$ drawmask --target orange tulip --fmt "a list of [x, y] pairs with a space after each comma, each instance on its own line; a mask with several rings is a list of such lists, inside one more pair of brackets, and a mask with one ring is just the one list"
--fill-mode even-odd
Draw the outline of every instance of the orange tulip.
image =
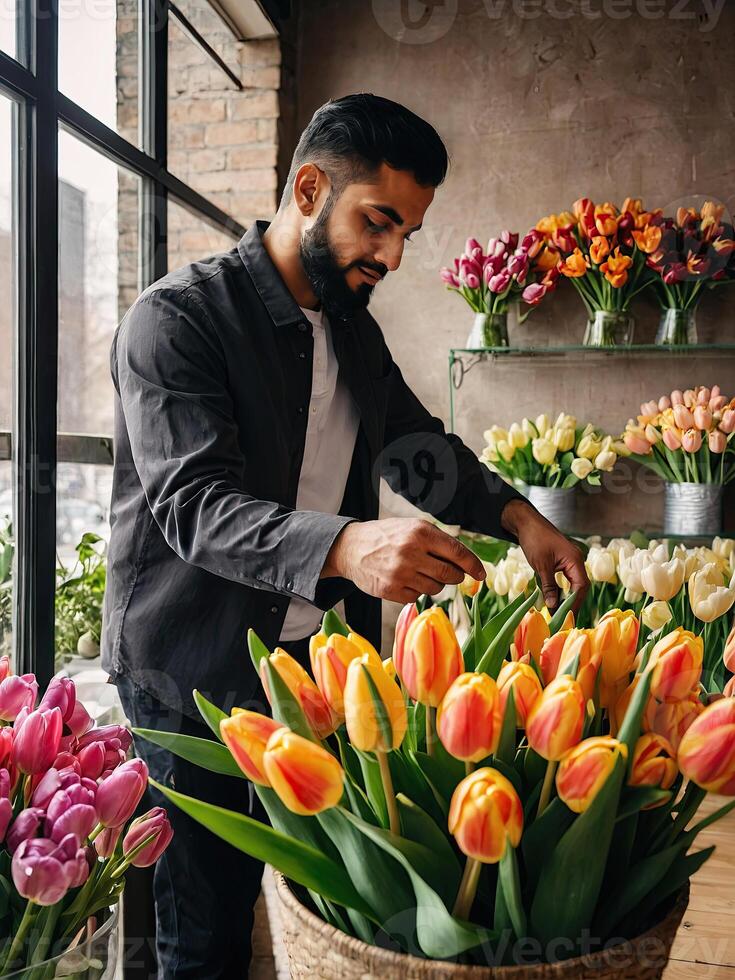
[[735, 698], [724, 697], [707, 706], [689, 728], [682, 739], [678, 752], [678, 766], [684, 775], [705, 790], [727, 796], [735, 796]]
[[438, 735], [446, 750], [453, 756], [464, 761], [477, 762], [496, 751], [502, 728], [503, 710], [497, 684], [489, 675], [483, 673], [467, 672], [462, 674], [453, 682], [438, 709], [436, 725]]
[[703, 658], [703, 640], [687, 630], [678, 628], [665, 636], [656, 644], [650, 654], [649, 665], [653, 670], [651, 686], [651, 693], [656, 700], [666, 702], [675, 702], [684, 699], [700, 681]]
[[570, 629], [561, 629], [547, 640], [543, 645], [538, 657], [538, 665], [542, 675], [544, 685], [547, 685], [557, 676], [563, 648]]
[[535, 263], [536, 268], [540, 271], [548, 273], [551, 270], [555, 269], [559, 265], [560, 254], [558, 250], [547, 244], [547, 245], [539, 255]]
[[532, 608], [525, 615], [516, 629], [514, 636], [514, 644], [517, 655], [515, 659], [519, 659], [529, 653], [536, 661], [545, 640], [549, 639], [550, 633], [548, 623], [544, 616], [536, 608]]
[[589, 198], [582, 198], [575, 201], [572, 209], [577, 220], [579, 230], [585, 238], [591, 238], [598, 234], [594, 216], [594, 204]]
[[[297, 700], [311, 729], [318, 738], [324, 738], [333, 732], [337, 726], [337, 720], [334, 716], [322, 693], [305, 669], [283, 649], [277, 647], [267, 659], [288, 688], [293, 697]], [[266, 675], [264, 658], [260, 665], [260, 676], [266, 695], [271, 703], [271, 696]]]
[[512, 847], [517, 847], [521, 838], [523, 827], [523, 807], [516, 791], [511, 782], [497, 770], [489, 767], [483, 767], [465, 777], [457, 786], [452, 797], [448, 820], [449, 831], [454, 836], [461, 851], [469, 857], [484, 863], [498, 863], [505, 852], [508, 842]]
[[410, 625], [406, 634], [400, 661], [394, 658], [397, 672], [410, 696], [413, 700], [432, 707], [437, 707], [453, 681], [463, 670], [463, 657], [451, 623], [442, 609], [435, 606], [418, 615]]
[[396, 681], [397, 675], [392, 657], [388, 657], [382, 661], [382, 665], [386, 673], [392, 680]]
[[405, 638], [409, 628], [418, 615], [418, 611], [414, 602], [404, 605], [399, 615], [396, 623], [392, 656], [393, 662], [400, 677], [400, 669], [403, 659]]
[[525, 727], [530, 710], [541, 695], [542, 689], [538, 676], [531, 665], [518, 661], [508, 661], [503, 664], [497, 679], [500, 701], [503, 713], [504, 713], [511, 688], [514, 695], [516, 715], [516, 727], [521, 728]]
[[526, 734], [530, 747], [548, 761], [558, 761], [571, 748], [579, 742], [582, 736], [586, 709], [586, 703], [582, 687], [578, 682], [567, 675], [561, 675], [553, 680], [543, 691], [531, 710], [526, 723]]
[[267, 742], [273, 733], [285, 727], [279, 722], [269, 717], [253, 711], [241, 709], [233, 709], [233, 715], [220, 721], [220, 735], [236, 762], [247, 778], [260, 785], [270, 786], [263, 767], [263, 755]]
[[618, 220], [618, 215], [616, 207], [612, 204], [608, 202], [598, 206], [595, 206], [594, 211], [595, 224], [599, 234], [608, 236], [613, 235], [617, 232]]
[[310, 649], [312, 671], [318, 687], [331, 710], [335, 719], [340, 723], [344, 721], [344, 688], [347, 676], [347, 670], [351, 662], [365, 653], [378, 661], [378, 653], [365, 641], [370, 650], [363, 650], [353, 639], [356, 634], [350, 634], [349, 638], [339, 634], [333, 634], [323, 645]]
[[645, 733], [639, 737], [634, 750], [631, 772], [628, 781], [631, 786], [649, 786], [656, 787], [666, 790], [670, 788], [677, 775], [676, 751], [672, 744], [664, 737], [655, 733]]
[[644, 712], [642, 724], [644, 731], [655, 733], [665, 738], [677, 750], [685, 733], [691, 725], [702, 712], [704, 707], [697, 694], [693, 692], [681, 701], [670, 703], [661, 703], [651, 696]]
[[735, 697], [735, 676], [732, 676], [727, 682], [724, 687], [722, 692], [725, 697]]
[[611, 736], [595, 736], [583, 740], [568, 751], [561, 760], [556, 775], [556, 786], [559, 797], [575, 814], [586, 811], [612, 772], [619, 757], [627, 758], [627, 746]]
[[270, 784], [286, 807], [298, 815], [312, 815], [337, 805], [342, 797], [344, 773], [337, 759], [321, 746], [292, 732], [285, 727], [271, 734], [263, 754], [263, 766]]
[[580, 277], [586, 275], [588, 268], [586, 260], [583, 254], [579, 248], [575, 248], [571, 254], [559, 264], [559, 268], [562, 274], [570, 278]]
[[662, 229], [658, 226], [652, 225], [648, 225], [641, 230], [635, 230], [631, 233], [638, 248], [646, 254], [650, 254], [656, 251], [661, 243], [662, 235]]
[[602, 236], [597, 236], [592, 239], [590, 246], [590, 256], [595, 264], [598, 265], [610, 254], [610, 247], [608, 239]]
[[723, 653], [724, 664], [728, 671], [735, 674], [735, 625], [734, 625], [727, 637]]
[[593, 697], [596, 677], [600, 667], [601, 658], [599, 653], [594, 649], [592, 641], [592, 631], [588, 629], [575, 629], [568, 631], [562, 650], [557, 676], [568, 673], [574, 659], [578, 657], [578, 668], [576, 678], [580, 684], [587, 700]]
[[620, 254], [620, 249], [618, 246], [614, 252], [600, 267], [607, 280], [615, 288], [620, 288], [627, 282], [628, 276], [627, 270], [633, 265], [633, 260], [628, 256]]
[[[354, 747], [362, 751], [386, 752], [401, 746], [407, 727], [407, 712], [403, 695], [398, 685], [388, 674], [381, 663], [367, 653], [349, 663], [344, 691], [345, 720], [350, 740]], [[390, 725], [390, 738], [386, 740], [376, 713], [375, 704], [368, 675], [383, 705]]]
[[633, 668], [640, 627], [639, 620], [632, 610], [613, 609], [604, 614], [592, 632], [592, 642], [594, 650], [600, 654], [602, 659], [601, 670], [601, 678], [603, 685], [613, 686], [622, 680], [626, 681]]

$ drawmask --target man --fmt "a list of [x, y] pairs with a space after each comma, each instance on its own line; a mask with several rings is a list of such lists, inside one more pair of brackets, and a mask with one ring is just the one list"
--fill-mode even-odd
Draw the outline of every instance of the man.
[[[407, 602], [469, 576], [483, 578], [483, 566], [470, 551], [426, 520], [378, 519], [377, 477], [381, 472], [394, 488], [444, 522], [518, 541], [540, 576], [548, 605], [556, 604], [555, 571], [563, 571], [577, 590], [587, 585], [579, 551], [430, 415], [408, 387], [366, 307], [376, 283], [399, 267], [406, 240], [418, 229], [448, 166], [446, 151], [434, 128], [400, 105], [371, 95], [354, 95], [329, 103], [318, 110], [300, 139], [277, 215], [271, 225], [258, 221], [232, 250], [171, 273], [145, 291], [126, 315], [115, 336], [110, 363], [117, 393], [112, 525], [104, 616], [104, 665], [117, 683], [124, 708], [134, 724], [207, 736], [191, 697], [195, 687], [225, 710], [263, 698], [246, 650], [246, 630], [252, 626], [270, 649], [280, 643], [306, 663], [308, 637], [317, 629], [323, 610], [343, 599], [351, 627], [379, 645], [381, 598]], [[243, 977], [250, 957], [250, 926], [262, 868], [170, 807], [176, 835], [155, 875], [159, 978]], [[191, 795], [246, 812], [249, 801], [245, 781], [213, 776], [139, 740], [137, 746], [155, 777]]]

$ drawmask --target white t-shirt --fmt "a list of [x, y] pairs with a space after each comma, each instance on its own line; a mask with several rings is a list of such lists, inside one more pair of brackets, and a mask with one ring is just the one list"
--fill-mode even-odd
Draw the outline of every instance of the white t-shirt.
[[[338, 362], [333, 348], [330, 324], [323, 312], [301, 308], [313, 329], [313, 361], [312, 384], [304, 451], [297, 494], [296, 509], [337, 514], [342, 504], [359, 426], [359, 413], [350, 393], [338, 378]], [[308, 637], [317, 631], [323, 612], [303, 599], [291, 599], [280, 636], [282, 642]]]

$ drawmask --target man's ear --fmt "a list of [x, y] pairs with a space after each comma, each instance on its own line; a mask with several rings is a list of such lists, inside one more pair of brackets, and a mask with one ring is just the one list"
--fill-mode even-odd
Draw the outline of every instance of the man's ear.
[[311, 217], [316, 215], [327, 198], [331, 189], [329, 179], [325, 173], [313, 163], [305, 163], [298, 170], [294, 179], [293, 192], [293, 199], [298, 209], [304, 217]]

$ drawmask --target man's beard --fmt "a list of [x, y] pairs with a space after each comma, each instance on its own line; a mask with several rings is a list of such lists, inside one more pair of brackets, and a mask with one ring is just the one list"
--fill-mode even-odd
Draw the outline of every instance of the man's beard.
[[357, 260], [344, 267], [340, 266], [328, 238], [327, 229], [327, 221], [329, 208], [325, 207], [314, 225], [303, 235], [300, 245], [300, 256], [305, 273], [316, 296], [325, 312], [335, 317], [343, 317], [368, 306], [375, 284], [361, 283], [354, 291], [349, 285], [346, 279], [347, 272], [353, 268], [361, 266], [374, 270], [384, 277], [388, 269], [382, 264], [364, 260]]

